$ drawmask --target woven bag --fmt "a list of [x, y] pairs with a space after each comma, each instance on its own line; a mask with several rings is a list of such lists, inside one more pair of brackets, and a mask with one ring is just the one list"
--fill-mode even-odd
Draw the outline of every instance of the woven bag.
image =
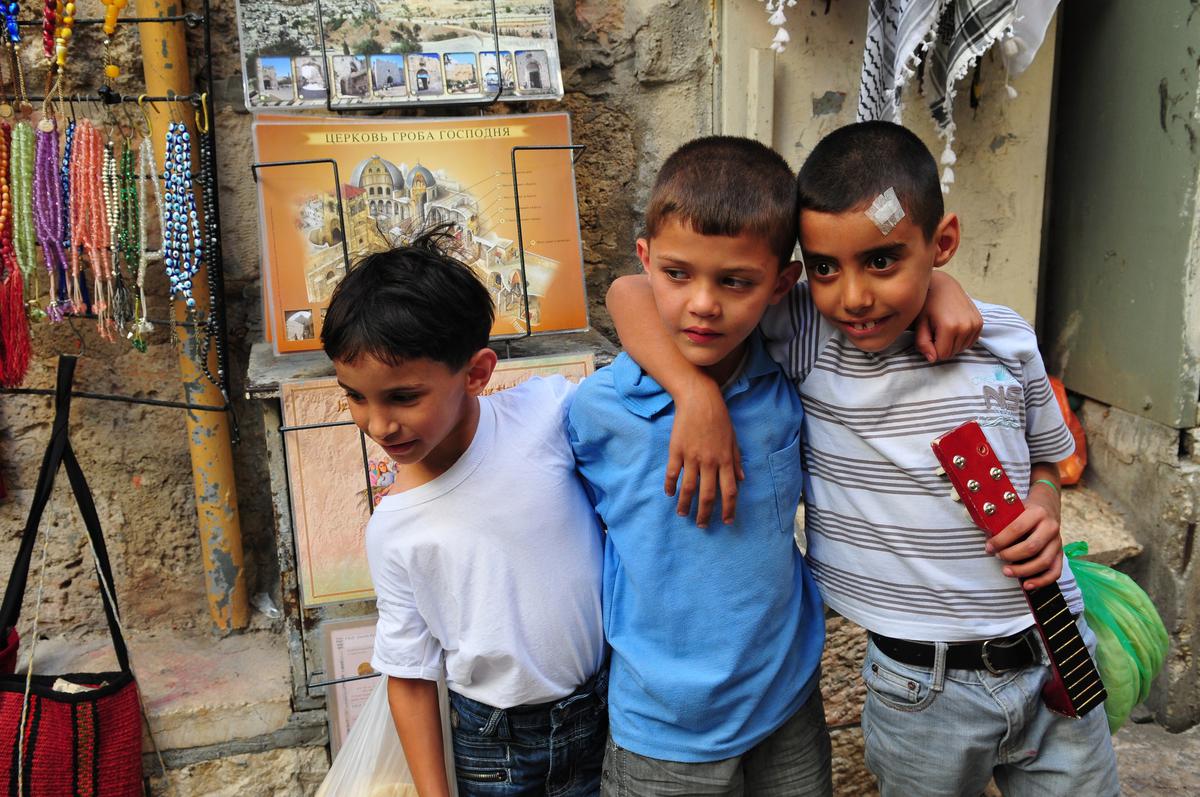
[[[113, 672], [33, 675], [27, 690], [26, 672], [0, 674], [0, 795], [118, 797], [143, 794], [141, 747], [142, 739], [139, 697], [118, 620], [111, 568], [93, 499], [68, 438], [68, 419], [75, 358], [63, 356], [59, 362], [55, 403], [56, 411], [50, 442], [42, 463], [30, 513], [0, 608], [0, 629], [10, 631], [17, 626], [41, 517], [52, 493], [58, 466], [64, 466], [94, 551], [106, 616], [120, 670]], [[15, 658], [16, 632], [6, 635]], [[23, 741], [18, 744], [18, 728]]]

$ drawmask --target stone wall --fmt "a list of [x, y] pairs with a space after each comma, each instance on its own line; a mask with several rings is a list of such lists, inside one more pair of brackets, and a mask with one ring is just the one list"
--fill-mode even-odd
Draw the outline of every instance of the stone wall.
[[1149, 702], [1158, 721], [1174, 732], [1193, 726], [1200, 714], [1200, 669], [1194, 653], [1194, 636], [1200, 616], [1200, 582], [1193, 559], [1196, 529], [1200, 516], [1200, 449], [1197, 429], [1179, 431], [1093, 400], [1085, 400], [1080, 417], [1088, 435], [1088, 483], [1136, 511], [1130, 512], [1130, 529], [1145, 551], [1130, 564], [1131, 574], [1153, 598], [1172, 639], [1163, 673], [1156, 679]]

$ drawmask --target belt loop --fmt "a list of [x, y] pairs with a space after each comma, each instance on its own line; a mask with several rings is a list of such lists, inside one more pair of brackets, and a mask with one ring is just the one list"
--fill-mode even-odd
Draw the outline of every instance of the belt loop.
[[934, 645], [935, 652], [932, 676], [933, 681], [931, 687], [934, 692], [940, 692], [944, 690], [944, 685], [949, 643], [941, 642], [935, 642]]

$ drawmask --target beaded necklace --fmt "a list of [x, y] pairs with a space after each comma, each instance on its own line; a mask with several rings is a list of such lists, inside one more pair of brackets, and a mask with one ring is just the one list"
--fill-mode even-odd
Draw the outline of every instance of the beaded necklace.
[[[76, 123], [73, 118], [66, 126], [60, 172], [62, 194], [62, 235], [61, 240], [64, 252], [74, 253], [71, 229], [72, 200], [70, 171]], [[71, 257], [68, 261], [70, 273], [65, 299], [68, 312], [79, 314], [86, 313], [86, 299], [82, 293], [82, 284], [77, 266], [77, 258]]]
[[207, 254], [206, 274], [209, 291], [209, 310], [205, 325], [205, 332], [198, 360], [204, 374], [221, 392], [226, 399], [224, 385], [226, 366], [224, 349], [218, 342], [217, 353], [217, 377], [214, 378], [208, 367], [208, 352], [213, 341], [218, 340], [219, 308], [223, 298], [220, 293], [217, 276], [221, 267], [221, 253], [218, 238], [218, 220], [216, 206], [216, 189], [214, 177], [214, 151], [210, 123], [207, 110], [206, 95], [202, 95], [201, 111], [197, 113], [199, 168], [199, 178], [202, 201], [204, 249]]
[[145, 294], [145, 277], [149, 262], [153, 259], [162, 259], [162, 251], [151, 252], [148, 248], [146, 221], [149, 208], [146, 195], [146, 182], [150, 182], [154, 190], [156, 205], [160, 213], [160, 229], [166, 231], [166, 225], [161, 215], [164, 204], [157, 172], [152, 143], [148, 136], [143, 136], [139, 144], [136, 203], [139, 211], [137, 215], [137, 236], [136, 245], [138, 260], [137, 278], [138, 292], [138, 317], [132, 328], [131, 335], [134, 347], [144, 352], [147, 346], [143, 336], [153, 330], [153, 325], [148, 319], [148, 306]]
[[34, 130], [27, 121], [20, 121], [13, 126], [11, 136], [11, 150], [9, 159], [12, 207], [13, 239], [17, 260], [22, 272], [29, 276], [36, 266], [35, 243], [32, 204], [33, 199], [32, 184], [34, 153]]
[[110, 82], [116, 79], [120, 73], [120, 68], [110, 59], [109, 48], [116, 31], [120, 12], [127, 4], [127, 0], [102, 0], [105, 7], [105, 14], [103, 24], [103, 29], [105, 36], [103, 41], [104, 55], [104, 72], [106, 79]]
[[65, 67], [67, 55], [67, 48], [72, 35], [76, 7], [74, 2], [66, 2], [61, 13], [57, 14], [57, 27], [55, 33], [55, 49], [54, 62], [60, 71]]
[[112, 338], [112, 326], [109, 311], [112, 272], [109, 257], [109, 231], [104, 207], [102, 182], [103, 152], [102, 136], [92, 123], [86, 119], [78, 122], [72, 154], [71, 171], [72, 196], [71, 200], [72, 270], [78, 273], [80, 248], [85, 250], [93, 271], [93, 309], [96, 313], [98, 330], [107, 340]]
[[53, 67], [55, 55], [55, 43], [54, 39], [58, 16], [63, 12], [61, 0], [44, 0], [42, 34], [43, 52], [49, 64]]
[[24, 306], [24, 285], [11, 240], [11, 201], [8, 183], [8, 166], [11, 129], [7, 122], [0, 122], [0, 386], [11, 387], [19, 385], [27, 371], [31, 356], [29, 329]]
[[104, 145], [102, 163], [102, 191], [105, 219], [108, 230], [108, 250], [110, 273], [110, 320], [117, 329], [123, 329], [132, 319], [133, 313], [128, 289], [120, 263], [120, 252], [117, 246], [120, 229], [121, 206], [120, 185], [114, 142], [110, 136]]
[[39, 124], [36, 138], [34, 179], [34, 212], [37, 236], [42, 245], [43, 256], [50, 279], [49, 302], [46, 309], [51, 322], [61, 322], [68, 307], [61, 299], [67, 278], [67, 262], [62, 243], [62, 186], [57, 173], [59, 156], [58, 149], [59, 139], [55, 119], [46, 115]]
[[170, 285], [172, 302], [178, 296], [182, 298], [190, 316], [194, 316], [196, 305], [192, 292], [192, 280], [198, 269], [203, 256], [203, 243], [198, 222], [191, 170], [191, 135], [182, 121], [171, 121], [167, 130], [164, 180], [165, 226], [163, 233], [164, 261]]

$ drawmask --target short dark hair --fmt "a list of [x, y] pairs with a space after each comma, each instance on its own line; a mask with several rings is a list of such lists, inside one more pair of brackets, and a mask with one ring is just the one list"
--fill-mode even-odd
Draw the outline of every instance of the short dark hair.
[[355, 265], [333, 291], [321, 333], [325, 353], [332, 359], [351, 363], [366, 354], [392, 366], [411, 359], [431, 359], [456, 371], [463, 367], [475, 352], [487, 346], [495, 312], [489, 292], [472, 270], [450, 254], [455, 241], [445, 225], [423, 232], [409, 244], [367, 256]]
[[751, 139], [727, 136], [711, 136], [692, 140], [675, 151], [664, 163], [655, 181], [646, 213], [646, 237], [653, 239], [670, 219], [675, 219], [703, 235], [735, 236], [747, 232], [763, 237], [779, 258], [780, 266], [790, 261], [795, 246], [797, 217], [794, 202], [794, 174], [784, 158], [769, 147]]
[[906, 214], [931, 239], [944, 213], [944, 208], [937, 163], [924, 143], [911, 131], [899, 125], [884, 121], [868, 121], [845, 126], [834, 131], [821, 140], [812, 151], [801, 168], [797, 178], [797, 197], [800, 214], [807, 210], [837, 214], [868, 205], [880, 194], [893, 187]]

